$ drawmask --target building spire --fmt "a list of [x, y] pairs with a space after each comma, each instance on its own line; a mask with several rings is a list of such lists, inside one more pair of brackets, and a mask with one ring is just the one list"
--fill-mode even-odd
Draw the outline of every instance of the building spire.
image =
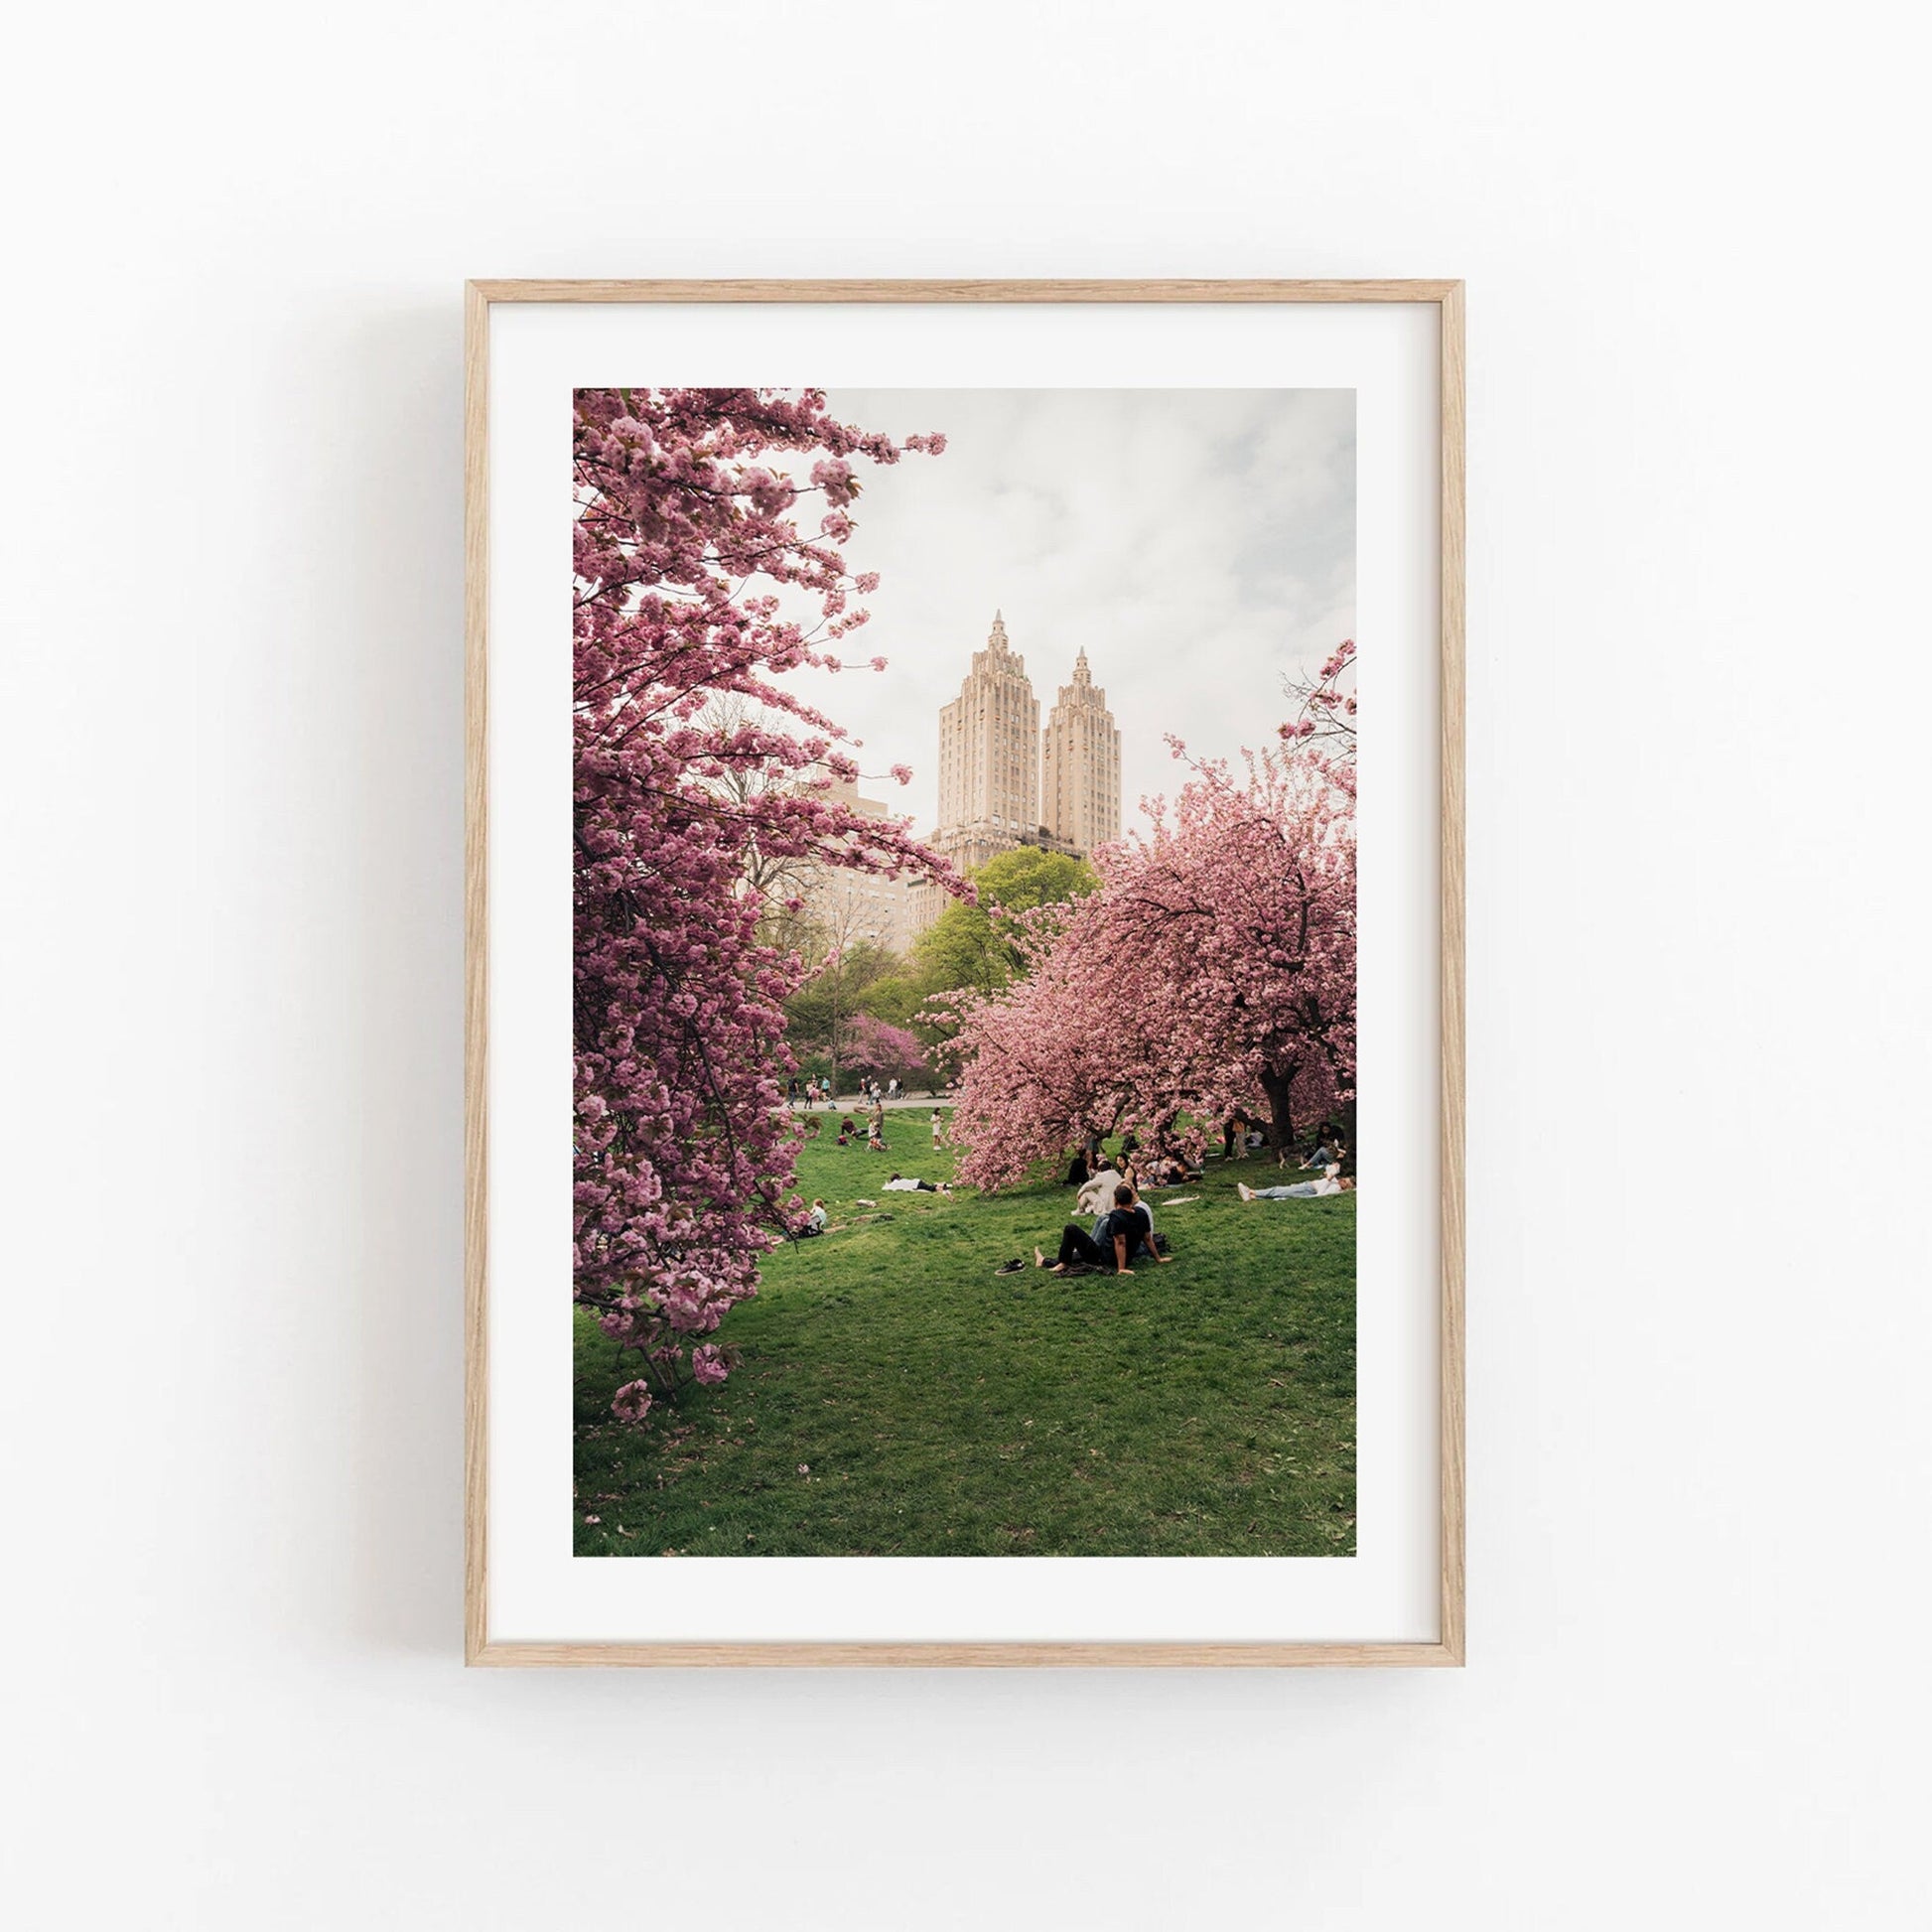
[[1076, 684], [1086, 685], [1091, 683], [1090, 671], [1084, 647], [1081, 647], [1077, 653], [1074, 671], [1074, 680]]
[[1008, 641], [1001, 610], [996, 609], [996, 613], [989, 638], [989, 647], [1003, 651], [1008, 648]]

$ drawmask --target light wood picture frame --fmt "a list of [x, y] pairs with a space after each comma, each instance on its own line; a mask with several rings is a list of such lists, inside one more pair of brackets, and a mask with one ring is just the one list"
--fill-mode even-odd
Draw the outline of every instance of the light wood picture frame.
[[[466, 1231], [465, 1559], [466, 1662], [480, 1666], [775, 1667], [1283, 1667], [1455, 1666], [1464, 1663], [1464, 969], [1463, 965], [1464, 367], [1463, 284], [1453, 280], [479, 280], [466, 287], [465, 470], [466, 646]], [[1435, 312], [1440, 332], [1440, 1278], [1438, 1300], [1440, 1529], [1440, 1629], [1435, 1641], [1367, 1642], [514, 1641], [491, 1634], [490, 1578], [489, 988], [490, 387], [492, 314], [511, 304], [1030, 305], [1035, 304], [1414, 305]]]

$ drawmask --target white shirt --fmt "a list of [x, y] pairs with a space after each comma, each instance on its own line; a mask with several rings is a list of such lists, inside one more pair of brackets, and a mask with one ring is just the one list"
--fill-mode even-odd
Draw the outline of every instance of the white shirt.
[[903, 1177], [890, 1180], [884, 1184], [884, 1191], [920, 1191], [920, 1182], [915, 1178]]
[[1123, 1177], [1117, 1170], [1108, 1167], [1088, 1180], [1079, 1191], [1076, 1204], [1082, 1213], [1096, 1213], [1104, 1206], [1111, 1209], [1113, 1203], [1113, 1189], [1121, 1183]]

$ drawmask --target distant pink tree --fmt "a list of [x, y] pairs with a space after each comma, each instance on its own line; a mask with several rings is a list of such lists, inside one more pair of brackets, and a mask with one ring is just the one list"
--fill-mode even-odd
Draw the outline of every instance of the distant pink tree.
[[844, 1060], [847, 1067], [862, 1076], [876, 1076], [883, 1080], [897, 1077], [909, 1083], [926, 1077], [925, 1048], [915, 1033], [863, 1013], [850, 1022], [845, 1037]]
[[1172, 1134], [1198, 1144], [1201, 1128], [1238, 1108], [1265, 1118], [1276, 1154], [1285, 1157], [1299, 1126], [1352, 1095], [1355, 1067], [1355, 792], [1352, 766], [1317, 750], [1289, 747], [1244, 755], [1239, 769], [1200, 763], [1172, 806], [1153, 800], [1154, 831], [1099, 853], [1100, 891], [1069, 907], [1046, 908], [1023, 940], [1030, 970], [1005, 992], [958, 1002], [965, 1069], [951, 1131], [967, 1149], [959, 1176], [988, 1188], [1011, 1184], [1087, 1135], [1133, 1127], [1144, 1138]]
[[863, 816], [828, 797], [831, 778], [859, 775], [844, 733], [777, 679], [804, 664], [838, 671], [845, 661], [828, 648], [862, 624], [875, 576], [848, 574], [842, 556], [861, 484], [854, 463], [895, 464], [905, 450], [942, 451], [937, 435], [894, 440], [834, 421], [821, 391], [586, 389], [575, 394], [575, 1295], [643, 1366], [617, 1396], [618, 1413], [636, 1421], [681, 1380], [723, 1381], [731, 1359], [711, 1337], [731, 1305], [755, 1292], [759, 1258], [798, 1223], [794, 1133], [778, 1093], [791, 1068], [780, 1004], [800, 979], [796, 957], [759, 942], [758, 895], [743, 889], [749, 863], [800, 861], [959, 882], [897, 822]]

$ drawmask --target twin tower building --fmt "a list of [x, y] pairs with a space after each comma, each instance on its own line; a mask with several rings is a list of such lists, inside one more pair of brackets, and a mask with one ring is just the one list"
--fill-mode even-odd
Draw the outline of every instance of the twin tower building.
[[[941, 709], [939, 725], [938, 824], [925, 842], [965, 873], [1018, 846], [1034, 846], [1082, 858], [1121, 834], [1121, 739], [1101, 688], [1093, 685], [1084, 649], [1076, 656], [1071, 683], [1061, 686], [1042, 733], [1039, 708], [1022, 656], [1011, 649], [1002, 615], [997, 613], [985, 648], [974, 653], [958, 697]], [[904, 952], [949, 902], [941, 889], [919, 882], [827, 868], [807, 889], [816, 916], [841, 946], [863, 937]], [[868, 816], [886, 816], [891, 808], [846, 784], [833, 787], [842, 802]]]
[[[986, 647], [974, 653], [958, 697], [942, 709], [939, 723], [938, 825], [928, 843], [963, 873], [1016, 846], [1031, 845], [1083, 858], [1121, 834], [1121, 739], [1101, 688], [1093, 684], [1084, 648], [1076, 657], [1071, 682], [1060, 687], [1042, 733], [1039, 707], [1022, 656], [1010, 647], [1002, 615], [996, 612]], [[915, 930], [929, 924], [944, 904], [944, 895], [927, 887], [912, 895]]]

